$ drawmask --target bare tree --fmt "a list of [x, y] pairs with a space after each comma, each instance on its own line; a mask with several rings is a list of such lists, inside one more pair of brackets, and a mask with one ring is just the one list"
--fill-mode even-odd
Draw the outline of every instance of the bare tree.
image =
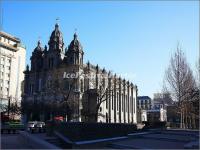
[[21, 106], [17, 98], [11, 97], [9, 97], [8, 100], [8, 104], [9, 105], [5, 106], [5, 112], [9, 113], [8, 114], [9, 119], [14, 120], [20, 115], [21, 115]]
[[[77, 112], [78, 106], [78, 101], [70, 97], [74, 94], [78, 84], [79, 78], [82, 74], [83, 73], [78, 74], [78, 76], [70, 79], [65, 79], [61, 78], [61, 72], [57, 70], [53, 70], [52, 76], [54, 77], [53, 80], [53, 81], [50, 92], [51, 91], [54, 95], [54, 100], [52, 103], [53, 107], [57, 114], [65, 116], [67, 116], [67, 121], [72, 121], [70, 120], [75, 119], [80, 116], [78, 115], [80, 114], [73, 115]], [[74, 70], [72, 73], [77, 74]], [[57, 98], [58, 97], [60, 98]], [[58, 107], [55, 107], [56, 106]]]
[[179, 109], [180, 115], [180, 128], [186, 128], [186, 126], [188, 123], [188, 117], [190, 113], [192, 108], [190, 104], [191, 102], [191, 89], [195, 89], [195, 82], [194, 77], [185, 57], [184, 54], [180, 48], [181, 47], [177, 47], [177, 50], [171, 58], [169, 66], [167, 70], [166, 69], [165, 77], [167, 84], [167, 86], [173, 97], [177, 103]]
[[[85, 92], [86, 95], [85, 96], [83, 99], [83, 108], [82, 115], [85, 117], [86, 121], [95, 122], [97, 122], [99, 116], [105, 117], [105, 115], [101, 113], [101, 109], [100, 109], [101, 104], [107, 100], [109, 100], [111, 96], [111, 91], [113, 91], [113, 86], [111, 86], [111, 79], [110, 77], [106, 78], [104, 75], [105, 70], [103, 68], [103, 70], [101, 73], [99, 70], [98, 64], [96, 67], [97, 73], [96, 71], [96, 76], [95, 80], [91, 80], [92, 84], [95, 85], [95, 88], [93, 89], [88, 88]], [[106, 84], [106, 80], [108, 80], [107, 83], [109, 84]]]
[[[117, 79], [115, 78], [111, 78], [111, 72], [109, 72], [108, 75], [108, 83], [106, 87], [105, 83], [105, 77], [103, 77], [104, 79], [100, 79], [99, 85], [99, 89], [97, 91], [97, 102], [95, 108], [95, 114], [94, 114], [96, 122], [98, 121], [98, 117], [101, 116], [105, 117], [100, 111], [100, 107], [103, 102], [111, 100], [112, 94], [115, 92], [113, 91], [117, 89], [116, 88], [112, 82], [115, 82], [113, 81]], [[109, 117], [108, 119], [110, 119]], [[116, 82], [115, 83], [116, 85]]]
[[101, 105], [105, 102], [106, 102], [107, 107], [111, 107], [111, 105], [109, 105], [112, 98], [114, 98], [114, 93], [118, 93], [116, 92], [121, 88], [117, 87], [119, 86], [119, 80], [121, 80], [121, 84], [125, 85], [123, 86], [127, 85], [127, 81], [126, 83], [124, 79], [123, 82], [120, 77], [118, 78], [117, 79], [116, 74], [114, 75], [111, 74], [111, 72], [104, 74], [104, 69], [101, 71], [100, 72], [97, 64], [96, 69], [97, 69], [97, 73], [99, 76], [95, 78], [96, 81], [94, 82], [96, 85], [94, 89], [88, 89], [88, 91], [86, 91], [86, 95], [87, 95], [83, 100], [83, 108], [82, 114], [86, 119], [86, 121], [98, 122], [98, 117], [102, 117], [107, 119], [106, 122], [109, 122], [110, 118], [110, 112], [108, 112], [108, 116], [106, 113], [106, 115], [102, 113]]
[[107, 92], [107, 91], [106, 89], [103, 93], [102, 89], [98, 89], [94, 88], [96, 89], [87, 89], [84, 94], [83, 101], [82, 105], [83, 105], [82, 115], [85, 119], [85, 121], [90, 122], [97, 122], [98, 118], [98, 116], [101, 116], [102, 115], [99, 111], [101, 104], [106, 100], [105, 97], [105, 96]]

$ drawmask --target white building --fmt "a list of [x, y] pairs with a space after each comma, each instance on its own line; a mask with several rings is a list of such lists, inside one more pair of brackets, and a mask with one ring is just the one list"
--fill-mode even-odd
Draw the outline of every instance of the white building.
[[25, 59], [26, 51], [19, 38], [17, 38], [7, 33], [0, 31], [0, 100], [1, 112], [5, 110], [5, 105], [9, 105], [8, 104], [9, 97], [12, 103], [12, 100], [17, 100], [20, 104], [21, 99], [22, 85], [22, 81], [24, 80], [24, 76], [23, 72], [25, 69]]
[[147, 121], [154, 122], [159, 121], [164, 122], [162, 121], [167, 121], [167, 117], [166, 110], [162, 108], [158, 109], [155, 109], [147, 110]]
[[143, 121], [147, 121], [147, 110], [138, 109], [137, 112], [138, 112], [137, 117], [137, 121], [138, 123], [142, 123]]
[[144, 110], [148, 110], [152, 109], [152, 101], [150, 97], [148, 96], [139, 96], [137, 97], [138, 109]]

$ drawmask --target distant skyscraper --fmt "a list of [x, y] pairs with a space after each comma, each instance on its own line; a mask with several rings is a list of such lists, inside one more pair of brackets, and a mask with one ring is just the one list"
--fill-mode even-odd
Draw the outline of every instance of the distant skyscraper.
[[0, 31], [0, 100], [1, 112], [4, 111], [5, 105], [9, 105], [8, 104], [9, 97], [11, 101], [15, 99], [19, 102], [21, 101], [22, 85], [22, 81], [24, 80], [24, 76], [23, 72], [25, 69], [25, 60], [26, 50], [24, 46], [22, 44], [19, 38], [17, 38], [7, 33]]

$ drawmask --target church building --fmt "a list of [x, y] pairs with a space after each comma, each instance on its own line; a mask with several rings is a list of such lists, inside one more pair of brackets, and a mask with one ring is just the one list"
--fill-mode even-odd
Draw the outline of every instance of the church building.
[[68, 121], [96, 122], [119, 123], [137, 123], [137, 86], [130, 82], [103, 68], [101, 68], [97, 65], [92, 65], [90, 62], [84, 63], [84, 51], [76, 33], [73, 36], [73, 38], [69, 46], [65, 47], [62, 33], [59, 28], [59, 26], [56, 22], [55, 28], [51, 34], [48, 45], [43, 47], [39, 40], [36, 47], [33, 51], [31, 58], [31, 67], [27, 66], [24, 72], [25, 76], [24, 85], [24, 92], [22, 96], [22, 106], [23, 116], [26, 121], [33, 120], [39, 120], [44, 121], [52, 119], [56, 117], [63, 116]]

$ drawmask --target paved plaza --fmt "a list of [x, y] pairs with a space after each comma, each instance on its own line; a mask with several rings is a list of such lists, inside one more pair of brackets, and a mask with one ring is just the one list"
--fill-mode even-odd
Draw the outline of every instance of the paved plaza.
[[[117, 140], [110, 139], [106, 139], [96, 140], [99, 142], [94, 142], [95, 140], [91, 141], [76, 142], [76, 145], [74, 148], [94, 148], [121, 149], [198, 149], [199, 147], [199, 132], [197, 131], [192, 131], [170, 130], [165, 130], [163, 131], [156, 130], [152, 131], [148, 131], [130, 134], [121, 138], [116, 138]], [[28, 144], [21, 138], [19, 133], [17, 134], [2, 134], [1, 137], [1, 149], [34, 149], [34, 147], [32, 147]], [[44, 141], [48, 142], [47, 140], [49, 137], [44, 133], [36, 133], [32, 134], [30, 133], [26, 133], [29, 135], [42, 141]], [[85, 143], [87, 144], [83, 144], [77, 145], [79, 143]], [[102, 140], [103, 142], [100, 141]]]
[[139, 135], [137, 134], [133, 135], [135, 134], [130, 135], [128, 139], [125, 139], [121, 141], [113, 142], [111, 143], [110, 147], [115, 148], [119, 148], [138, 149], [186, 149], [184, 148], [197, 149], [199, 146], [199, 133], [197, 130], [196, 132], [192, 131], [178, 131], [176, 130], [172, 131], [168, 130], [170, 131], [165, 130], [167, 131], [155, 131]]
[[1, 134], [1, 145], [0, 149], [33, 149], [33, 147], [31, 147], [24, 142], [20, 137], [20, 134]]

